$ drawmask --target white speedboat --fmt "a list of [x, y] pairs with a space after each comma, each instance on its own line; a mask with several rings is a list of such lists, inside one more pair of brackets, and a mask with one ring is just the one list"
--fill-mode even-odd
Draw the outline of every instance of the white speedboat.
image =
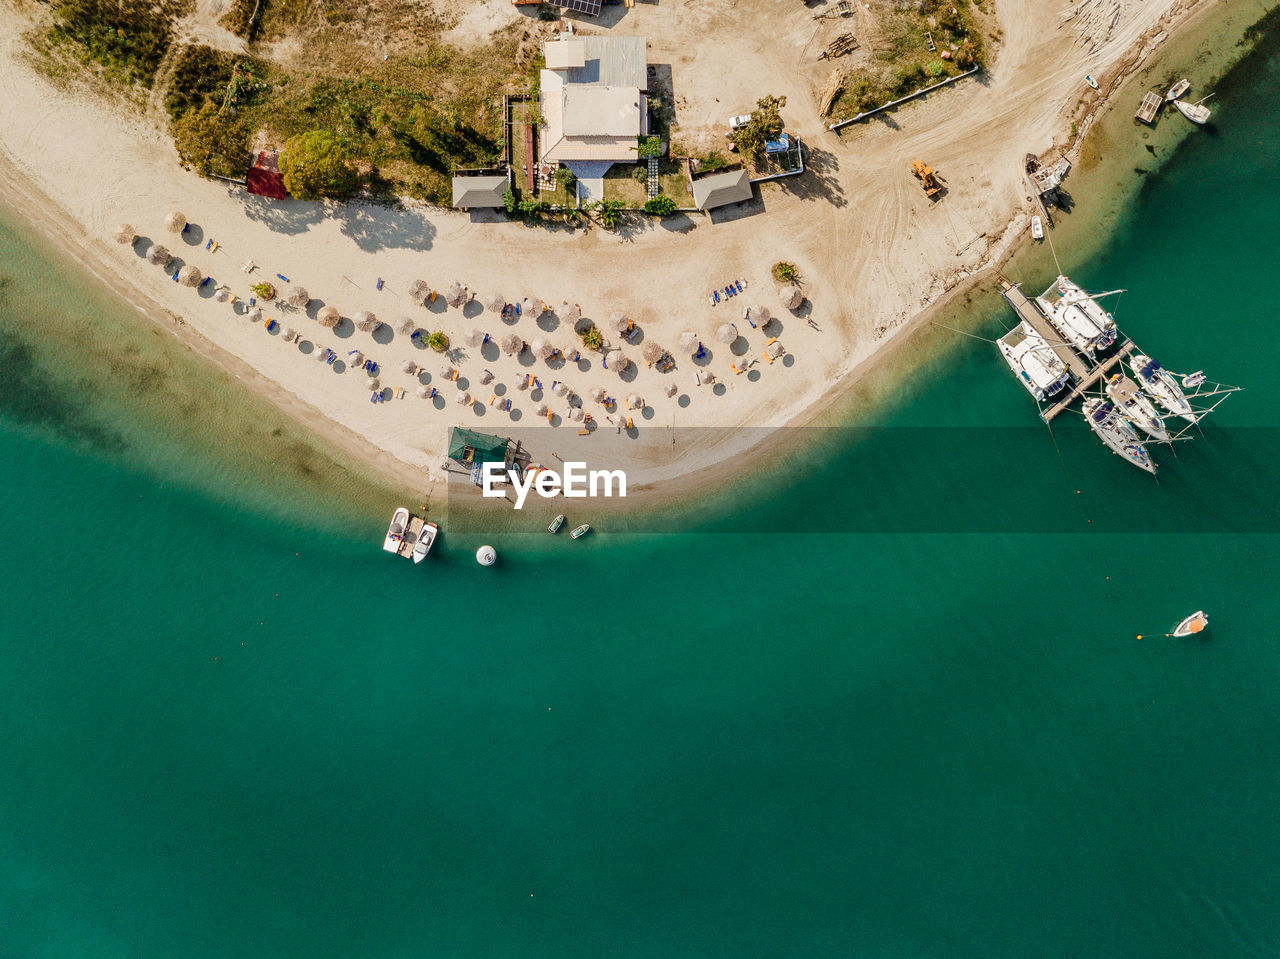
[[1203, 105], [1203, 101], [1192, 103], [1187, 103], [1181, 100], [1173, 100], [1174, 106], [1187, 119], [1197, 125], [1203, 125], [1210, 119], [1211, 113], [1210, 109]]
[[1154, 404], [1139, 388], [1137, 383], [1120, 373], [1111, 376], [1106, 385], [1105, 390], [1107, 396], [1115, 405], [1121, 415], [1157, 442], [1170, 442], [1169, 434]]
[[430, 551], [438, 533], [438, 525], [433, 522], [425, 522], [419, 534], [412, 553], [412, 559], [415, 564], [422, 562], [427, 556]]
[[1057, 332], [1081, 353], [1095, 357], [1114, 344], [1117, 334], [1114, 318], [1094, 298], [1064, 276], [1059, 276], [1052, 287], [1035, 300]]
[[404, 534], [409, 522], [410, 515], [407, 508], [402, 507], [396, 509], [384, 540], [383, 549], [388, 552], [394, 553], [398, 552]]
[[1189, 80], [1184, 78], [1175, 83], [1166, 94], [1166, 100], [1172, 102], [1176, 100], [1189, 90], [1190, 84]]
[[1161, 367], [1159, 363], [1143, 354], [1135, 352], [1128, 359], [1130, 368], [1138, 384], [1167, 411], [1192, 423], [1198, 422], [1198, 414], [1193, 410], [1176, 378]]
[[1083, 405], [1084, 415], [1089, 426], [1112, 451], [1139, 468], [1154, 475], [1156, 467], [1132, 425], [1118, 413], [1111, 402], [1098, 397], [1091, 397]]
[[1176, 625], [1170, 635], [1177, 637], [1185, 637], [1201, 633], [1209, 626], [1208, 616], [1202, 611], [1197, 611], [1186, 618]]
[[1043, 222], [1041, 216], [1037, 215], [1032, 217], [1031, 222], [1031, 233], [1034, 240], [1038, 241], [1043, 240], [1044, 236]]
[[1039, 403], [1061, 392], [1068, 384], [1070, 375], [1066, 365], [1050, 344], [1024, 320], [997, 341], [1001, 353], [1017, 378]]

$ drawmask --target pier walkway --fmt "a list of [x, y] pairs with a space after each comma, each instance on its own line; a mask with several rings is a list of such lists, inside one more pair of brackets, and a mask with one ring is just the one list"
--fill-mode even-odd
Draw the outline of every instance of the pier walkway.
[[1053, 347], [1067, 367], [1074, 381], [1072, 388], [1059, 400], [1040, 412], [1041, 418], [1047, 423], [1083, 396], [1085, 391], [1096, 384], [1113, 370], [1133, 348], [1132, 342], [1126, 339], [1112, 355], [1100, 363], [1091, 363], [1063, 340], [1037, 305], [1028, 298], [1018, 285], [1002, 279], [1002, 295], [1021, 320], [1025, 321], [1048, 343]]

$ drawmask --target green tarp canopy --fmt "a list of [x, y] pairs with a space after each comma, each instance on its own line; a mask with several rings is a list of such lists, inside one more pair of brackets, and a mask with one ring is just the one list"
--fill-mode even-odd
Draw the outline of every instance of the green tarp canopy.
[[469, 465], [487, 462], [505, 463], [506, 459], [508, 440], [501, 437], [455, 426], [451, 432], [448, 454], [450, 458]]

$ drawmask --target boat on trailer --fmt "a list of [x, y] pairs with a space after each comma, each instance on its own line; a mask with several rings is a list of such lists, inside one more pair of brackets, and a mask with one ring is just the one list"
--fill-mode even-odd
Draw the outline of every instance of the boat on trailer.
[[1172, 415], [1178, 416], [1192, 423], [1197, 422], [1199, 417], [1190, 404], [1176, 378], [1145, 354], [1133, 352], [1128, 359], [1129, 365], [1135, 379], [1144, 391]]
[[1196, 125], [1203, 125], [1210, 119], [1211, 113], [1210, 109], [1203, 105], [1203, 100], [1195, 103], [1187, 103], [1181, 100], [1174, 100], [1174, 106], [1183, 116]]
[[1169, 90], [1166, 95], [1166, 100], [1170, 102], [1176, 101], [1180, 97], [1188, 91], [1190, 84], [1188, 79], [1183, 78], [1176, 82]]
[[438, 525], [433, 522], [425, 522], [419, 534], [412, 553], [412, 559], [415, 564], [422, 562], [429, 553], [438, 533]]
[[1078, 351], [1094, 358], [1114, 344], [1117, 336], [1117, 329], [1113, 316], [1100, 305], [1095, 298], [1065, 276], [1059, 276], [1053, 285], [1035, 300], [1053, 327]]
[[1106, 395], [1115, 405], [1119, 413], [1130, 422], [1158, 442], [1170, 442], [1170, 435], [1154, 404], [1139, 388], [1137, 383], [1120, 373], [1115, 373], [1109, 379], [1105, 388]]
[[408, 508], [400, 507], [395, 510], [386, 535], [384, 539], [383, 550], [392, 553], [397, 553], [410, 519]]
[[1087, 423], [1108, 448], [1133, 465], [1153, 475], [1157, 472], [1155, 465], [1133, 426], [1119, 414], [1112, 402], [1098, 397], [1091, 397], [1084, 402], [1083, 410]]
[[1170, 635], [1181, 638], [1198, 634], [1204, 631], [1209, 625], [1207, 614], [1201, 610], [1194, 613], [1184, 619], [1174, 627]]
[[1037, 402], [1042, 402], [1060, 393], [1070, 382], [1070, 373], [1065, 363], [1050, 344], [1028, 322], [1022, 321], [997, 341], [998, 348], [1015, 375]]

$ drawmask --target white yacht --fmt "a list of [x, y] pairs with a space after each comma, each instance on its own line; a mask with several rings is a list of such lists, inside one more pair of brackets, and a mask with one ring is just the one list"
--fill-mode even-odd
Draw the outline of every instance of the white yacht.
[[1017, 378], [1039, 403], [1061, 392], [1068, 384], [1070, 375], [1066, 365], [1050, 344], [1024, 320], [999, 339], [997, 344], [1001, 353]]
[[1120, 373], [1115, 373], [1109, 379], [1105, 388], [1106, 395], [1114, 404], [1121, 415], [1157, 442], [1170, 442], [1170, 436], [1154, 404], [1139, 388], [1137, 383]]
[[1159, 363], [1143, 354], [1135, 352], [1128, 359], [1130, 368], [1138, 384], [1166, 410], [1171, 414], [1181, 417], [1191, 423], [1197, 422], [1199, 416], [1192, 408], [1176, 378], [1161, 367]]
[[397, 553], [410, 519], [408, 508], [401, 507], [396, 509], [384, 540], [383, 549], [388, 552]]
[[1154, 475], [1156, 467], [1132, 425], [1118, 413], [1112, 403], [1099, 397], [1091, 397], [1084, 402], [1083, 409], [1086, 420], [1090, 427], [1111, 450], [1135, 466]]
[[1117, 335], [1114, 319], [1096, 300], [1065, 276], [1059, 276], [1053, 286], [1036, 298], [1036, 302], [1056, 330], [1081, 353], [1095, 358], [1114, 343]]
[[1211, 113], [1210, 108], [1203, 105], [1203, 100], [1191, 104], [1181, 100], [1174, 100], [1174, 106], [1180, 113], [1190, 121], [1197, 125], [1203, 125], [1210, 119]]

